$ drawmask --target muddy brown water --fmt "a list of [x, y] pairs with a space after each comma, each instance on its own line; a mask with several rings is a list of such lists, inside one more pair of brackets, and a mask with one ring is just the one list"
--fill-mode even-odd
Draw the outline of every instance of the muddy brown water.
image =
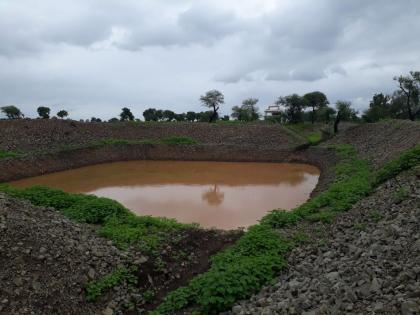
[[279, 208], [288, 210], [306, 201], [317, 184], [320, 172], [316, 167], [304, 164], [276, 163], [193, 162], [174, 161], [131, 161], [96, 165], [34, 177], [12, 182], [12, 186], [25, 187], [36, 185], [43, 185], [74, 193], [82, 193], [115, 199], [137, 214], [174, 218], [183, 223], [198, 223], [204, 227], [216, 227], [222, 229], [232, 229], [240, 227], [247, 227], [254, 224], [270, 210]]

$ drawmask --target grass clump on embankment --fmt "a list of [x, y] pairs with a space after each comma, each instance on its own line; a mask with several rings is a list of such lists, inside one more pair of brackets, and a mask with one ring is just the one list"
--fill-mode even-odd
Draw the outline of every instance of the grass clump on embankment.
[[92, 142], [83, 145], [73, 146], [68, 146], [62, 147], [61, 151], [66, 151], [78, 149], [99, 148], [110, 146], [116, 146], [139, 145], [189, 145], [198, 144], [198, 141], [192, 138], [183, 136], [172, 136], [159, 139], [144, 139], [140, 140], [120, 139], [105, 139]]
[[138, 282], [136, 278], [133, 274], [135, 270], [130, 270], [124, 267], [122, 267], [109, 274], [98, 280], [90, 282], [86, 287], [86, 300], [90, 302], [94, 301], [97, 299], [106, 291], [121, 283], [125, 282], [134, 285]]
[[2, 158], [15, 157], [19, 157], [23, 155], [22, 153], [12, 151], [8, 151], [0, 150], [0, 159]]
[[[292, 225], [302, 220], [319, 221], [317, 220], [330, 221], [340, 212], [347, 210], [356, 202], [372, 192], [375, 182], [375, 174], [371, 169], [369, 163], [358, 158], [354, 148], [347, 145], [335, 147], [342, 161], [335, 168], [337, 179], [325, 192], [289, 212], [278, 210], [273, 211], [264, 217], [259, 225], [252, 226], [245, 235], [231, 248], [214, 256], [209, 270], [205, 273], [196, 277], [186, 286], [178, 289], [168, 294], [164, 301], [152, 314], [157, 315], [173, 314], [186, 309], [195, 311], [199, 314], [217, 314], [231, 307], [235, 301], [247, 298], [275, 277], [278, 272], [285, 264], [283, 254], [295, 246], [298, 246], [300, 242], [292, 238], [288, 239], [281, 238], [276, 229], [288, 225]], [[387, 174], [395, 174], [396, 170], [401, 170], [409, 168], [418, 164], [418, 155], [416, 149], [412, 149], [383, 168]], [[417, 158], [407, 158], [407, 155], [411, 157], [417, 154]]]
[[35, 186], [24, 189], [20, 189], [5, 185], [0, 185], [0, 190], [14, 197], [28, 200], [35, 205], [54, 208], [68, 217], [78, 222], [85, 223], [96, 224], [100, 226], [98, 230], [99, 234], [110, 238], [118, 247], [126, 247], [130, 245], [135, 245], [148, 252], [156, 251], [160, 246], [165, 244], [167, 239], [174, 231], [191, 227], [191, 225], [181, 224], [172, 219], [151, 217], [147, 216], [138, 216], [132, 213], [118, 202], [107, 198], [98, 197], [90, 195], [76, 194], [71, 194], [58, 190], [40, 186]]

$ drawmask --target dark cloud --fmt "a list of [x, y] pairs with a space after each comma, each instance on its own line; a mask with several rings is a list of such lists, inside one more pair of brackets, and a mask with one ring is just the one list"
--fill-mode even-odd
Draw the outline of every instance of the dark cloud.
[[70, 2], [18, 0], [2, 0], [0, 6], [0, 105], [12, 103], [21, 106], [24, 111], [33, 115], [38, 104], [70, 108], [75, 118], [98, 114], [97, 109], [106, 117], [114, 116], [123, 105], [131, 105], [139, 116], [147, 106], [167, 107], [177, 111], [199, 110], [198, 98], [205, 90], [216, 88], [224, 90], [228, 106], [239, 103], [242, 98], [252, 96], [260, 98], [261, 106], [270, 103], [279, 95], [317, 90], [324, 90], [333, 102], [337, 99], [350, 99], [359, 108], [366, 107], [371, 96], [378, 91], [389, 92], [395, 88], [392, 76], [420, 68], [420, 42], [414, 37], [420, 30], [420, 2], [413, 0], [396, 1], [386, 0], [361, 1], [307, 0], [233, 0], [229, 1], [157, 0], [75, 0]]

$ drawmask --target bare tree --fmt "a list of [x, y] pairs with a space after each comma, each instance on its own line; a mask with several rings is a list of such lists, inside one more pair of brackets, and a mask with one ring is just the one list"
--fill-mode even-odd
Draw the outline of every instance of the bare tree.
[[213, 113], [210, 117], [209, 122], [212, 122], [216, 120], [218, 116], [218, 111], [221, 104], [224, 104], [224, 96], [220, 91], [216, 90], [210, 90], [204, 95], [200, 97], [200, 100], [204, 106], [208, 107], [213, 109]]

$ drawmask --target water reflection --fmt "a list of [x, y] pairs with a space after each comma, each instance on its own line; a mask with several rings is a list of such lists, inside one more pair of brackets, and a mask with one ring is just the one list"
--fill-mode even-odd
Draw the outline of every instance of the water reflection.
[[220, 191], [220, 189], [216, 183], [214, 186], [214, 187], [207, 190], [202, 194], [202, 200], [206, 201], [209, 205], [211, 205], [215, 206], [220, 205], [223, 201], [224, 197], [224, 193]]
[[21, 180], [11, 183], [16, 186], [25, 187], [33, 185], [44, 185], [72, 192], [93, 194], [117, 200], [137, 214], [170, 217], [186, 223], [197, 222], [206, 227], [216, 227], [226, 229], [249, 226], [256, 223], [267, 211], [277, 208], [290, 209], [306, 201], [318, 180], [319, 170], [313, 166], [301, 164], [259, 163], [190, 162], [156, 161], [133, 161], [98, 165]]

